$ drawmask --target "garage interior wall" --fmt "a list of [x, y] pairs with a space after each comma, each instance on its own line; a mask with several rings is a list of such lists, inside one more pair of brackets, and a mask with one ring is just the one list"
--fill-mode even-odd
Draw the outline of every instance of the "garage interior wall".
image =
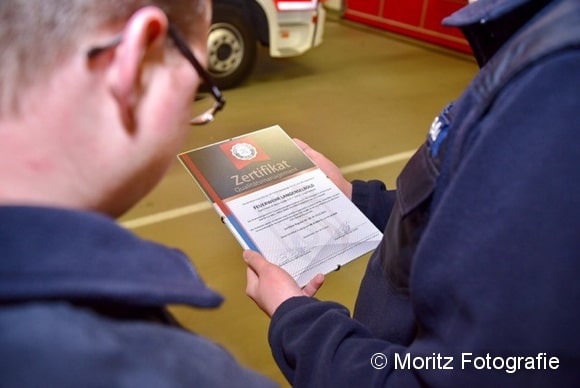
[[443, 18], [453, 13], [467, 4], [468, 0], [327, 0], [324, 5], [330, 10], [339, 12], [344, 19], [408, 36], [466, 53], [471, 52], [468, 44], [459, 29], [442, 26], [441, 22]]

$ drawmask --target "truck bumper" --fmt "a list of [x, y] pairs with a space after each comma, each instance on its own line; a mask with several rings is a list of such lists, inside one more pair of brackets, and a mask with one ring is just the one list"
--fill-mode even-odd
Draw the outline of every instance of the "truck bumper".
[[288, 11], [278, 13], [278, 29], [275, 31], [271, 31], [270, 50], [271, 57], [287, 57], [300, 55], [321, 44], [323, 39], [326, 16], [326, 11], [320, 2], [315, 10], [301, 11]]

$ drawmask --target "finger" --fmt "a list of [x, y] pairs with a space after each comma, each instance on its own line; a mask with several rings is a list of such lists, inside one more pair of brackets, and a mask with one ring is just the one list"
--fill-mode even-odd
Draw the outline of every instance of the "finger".
[[322, 274], [318, 274], [303, 288], [303, 292], [305, 296], [311, 297], [315, 295], [323, 284], [325, 279], [324, 275]]

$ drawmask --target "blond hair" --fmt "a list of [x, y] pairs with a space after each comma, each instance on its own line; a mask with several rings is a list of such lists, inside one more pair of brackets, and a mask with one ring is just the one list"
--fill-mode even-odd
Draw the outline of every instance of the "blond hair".
[[187, 37], [197, 36], [202, 31], [196, 31], [200, 20], [208, 15], [209, 0], [0, 0], [0, 116], [4, 113], [18, 108], [18, 92], [50, 74], [59, 64], [75, 52], [83, 38], [101, 29], [122, 26], [136, 10], [148, 5], [153, 5], [162, 9], [167, 15], [170, 21]]

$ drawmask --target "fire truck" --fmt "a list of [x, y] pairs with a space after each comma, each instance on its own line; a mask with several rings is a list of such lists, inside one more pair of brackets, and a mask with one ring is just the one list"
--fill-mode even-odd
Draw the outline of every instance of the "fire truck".
[[208, 40], [209, 70], [217, 85], [224, 89], [232, 88], [243, 82], [250, 74], [256, 61], [258, 44], [268, 47], [270, 57], [278, 58], [296, 56], [304, 53], [322, 42], [326, 12], [320, 0], [213, 0], [213, 18]]

